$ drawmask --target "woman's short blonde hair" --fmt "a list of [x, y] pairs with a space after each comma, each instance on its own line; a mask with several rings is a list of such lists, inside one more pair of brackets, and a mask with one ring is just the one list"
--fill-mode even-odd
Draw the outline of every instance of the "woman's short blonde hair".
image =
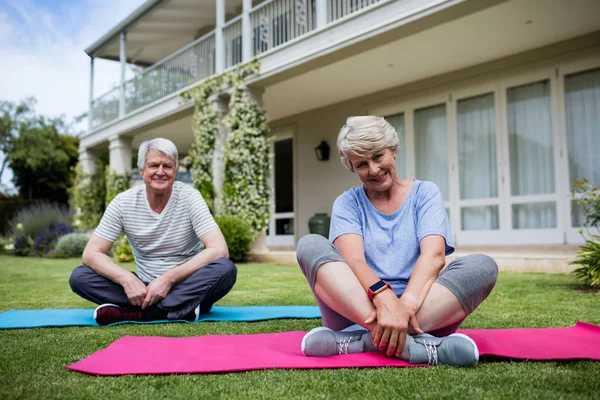
[[365, 157], [375, 152], [388, 148], [393, 151], [397, 150], [399, 142], [396, 131], [383, 117], [373, 116], [355, 116], [347, 118], [345, 125], [341, 129], [338, 135], [337, 142], [337, 149], [342, 163], [349, 171], [355, 171], [349, 160], [349, 156], [354, 155], [354, 156]]

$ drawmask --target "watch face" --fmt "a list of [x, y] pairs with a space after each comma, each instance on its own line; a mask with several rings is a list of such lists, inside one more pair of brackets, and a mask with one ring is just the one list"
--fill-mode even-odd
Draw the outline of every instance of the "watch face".
[[372, 285], [369, 289], [373, 292], [375, 292], [380, 289], [386, 286], [385, 282], [382, 280], [380, 280], [380, 281]]

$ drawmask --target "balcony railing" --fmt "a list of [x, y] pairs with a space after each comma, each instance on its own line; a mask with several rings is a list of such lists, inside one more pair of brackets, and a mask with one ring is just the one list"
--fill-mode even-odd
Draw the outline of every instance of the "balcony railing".
[[377, 3], [382, 2], [382, 0], [328, 0], [328, 22], [332, 22], [351, 14], [364, 8]]
[[[213, 31], [191, 43], [145, 70], [139, 75], [125, 82], [125, 113], [132, 112], [179, 90], [214, 74], [215, 70], [215, 36]], [[119, 118], [119, 105], [120, 91], [118, 87], [94, 101], [92, 107], [93, 119], [92, 126], [96, 127]]]
[[255, 7], [250, 13], [250, 18], [253, 35], [252, 46], [253, 56], [268, 50], [279, 46], [290, 40], [297, 38], [315, 29], [316, 25], [316, 14], [313, 0], [272, 0], [263, 3]]
[[242, 62], [242, 16], [240, 15], [224, 25], [223, 29], [225, 45], [225, 65], [227, 69]]
[[[180, 90], [216, 73], [216, 50], [215, 31], [212, 31], [158, 62], [124, 84], [124, 108], [125, 114], [132, 112]], [[255, 56], [282, 45], [287, 42], [307, 34], [317, 28], [317, 0], [268, 0], [250, 9], [251, 55]], [[229, 68], [243, 62], [242, 16], [240, 15], [223, 25], [224, 68]], [[91, 108], [92, 120], [92, 129], [119, 118], [120, 87], [117, 87], [92, 102]], [[325, 0], [327, 25], [371, 5], [390, 0]]]
[[99, 126], [107, 122], [117, 119], [119, 115], [120, 87], [116, 87], [93, 101], [91, 106], [92, 120], [92, 127]]

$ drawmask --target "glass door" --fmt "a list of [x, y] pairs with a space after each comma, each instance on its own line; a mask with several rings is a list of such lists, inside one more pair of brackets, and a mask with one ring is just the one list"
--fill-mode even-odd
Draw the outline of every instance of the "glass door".
[[266, 244], [270, 247], [290, 247], [294, 246], [294, 234], [295, 230], [294, 205], [293, 140], [291, 135], [277, 135], [277, 139], [273, 144], [272, 158], [273, 165], [271, 178], [272, 198], [271, 210], [272, 218], [267, 233]]
[[479, 88], [478, 92], [458, 94], [455, 106], [455, 117], [456, 143], [458, 171], [458, 195], [456, 211], [459, 215], [460, 222], [457, 237], [458, 244], [482, 244], [497, 243], [500, 238], [500, 189], [499, 170], [500, 148], [498, 141], [497, 100], [493, 89], [486, 93], [485, 88]]
[[506, 118], [505, 144], [508, 151], [506, 176], [509, 180], [506, 189], [508, 193], [508, 200], [505, 204], [508, 209], [509, 220], [504, 221], [510, 228], [510, 241], [516, 244], [524, 243], [535, 244], [560, 244], [564, 242], [564, 235], [560, 229], [558, 216], [559, 202], [556, 186], [557, 138], [555, 122], [553, 117], [552, 82], [549, 78], [536, 81], [504, 87]]
[[[600, 143], [600, 70], [597, 63], [582, 65], [576, 65], [570, 68], [561, 69], [561, 93], [564, 93], [564, 101], [561, 107], [564, 111], [565, 141], [568, 155], [564, 175], [562, 179], [566, 184], [563, 191], [567, 197], [571, 197], [571, 191], [576, 180], [587, 179], [590, 184], [596, 187], [600, 187], [600, 159], [599, 155]], [[585, 240], [580, 231], [584, 223], [584, 216], [583, 211], [571, 198], [567, 207], [570, 211], [567, 226], [567, 243], [580, 244]], [[587, 230], [593, 234], [600, 234], [596, 229]]]

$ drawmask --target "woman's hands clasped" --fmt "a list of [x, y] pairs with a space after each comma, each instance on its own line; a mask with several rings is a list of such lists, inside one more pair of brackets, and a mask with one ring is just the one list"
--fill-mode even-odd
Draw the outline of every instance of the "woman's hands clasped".
[[371, 331], [374, 343], [381, 351], [385, 351], [388, 356], [396, 355], [400, 355], [404, 346], [409, 327], [417, 334], [423, 333], [419, 326], [416, 316], [417, 306], [417, 302], [409, 295], [403, 295], [399, 300], [396, 296], [390, 289], [380, 293], [374, 297], [373, 303], [376, 308], [365, 321], [365, 324], [371, 324], [376, 323], [375, 328]]

